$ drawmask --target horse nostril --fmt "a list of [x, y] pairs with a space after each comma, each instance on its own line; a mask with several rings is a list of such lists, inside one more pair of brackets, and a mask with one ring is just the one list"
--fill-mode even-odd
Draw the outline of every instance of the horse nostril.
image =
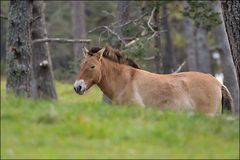
[[78, 92], [80, 92], [82, 87], [80, 86], [78, 86], [77, 89]]
[[75, 92], [79, 93], [81, 91], [82, 87], [80, 86], [76, 86], [78, 87], [74, 87]]

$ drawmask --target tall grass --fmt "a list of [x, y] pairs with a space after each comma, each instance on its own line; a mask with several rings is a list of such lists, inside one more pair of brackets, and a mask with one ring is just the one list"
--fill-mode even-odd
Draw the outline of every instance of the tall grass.
[[152, 108], [143, 109], [132, 106], [116, 106], [106, 105], [101, 102], [101, 92], [96, 88], [91, 89], [86, 95], [80, 96], [74, 93], [71, 84], [57, 83], [57, 89], [59, 97], [57, 101], [36, 100], [24, 99], [5, 94], [5, 84], [2, 80], [1, 85], [1, 158], [228, 158], [239, 158], [239, 118], [227, 115], [222, 115], [212, 118], [200, 114], [184, 113], [179, 113], [168, 111], [163, 112], [158, 109]]

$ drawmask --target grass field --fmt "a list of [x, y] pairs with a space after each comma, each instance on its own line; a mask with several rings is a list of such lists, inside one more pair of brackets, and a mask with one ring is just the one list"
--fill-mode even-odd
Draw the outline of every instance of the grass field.
[[97, 88], [93, 88], [84, 96], [79, 96], [73, 92], [73, 86], [70, 84], [57, 83], [58, 101], [40, 101], [26, 100], [5, 94], [5, 84], [2, 80], [1, 85], [1, 158], [228, 158], [239, 158], [239, 117], [235, 117], [223, 115], [212, 118], [199, 114], [183, 113], [177, 113], [169, 111], [160, 112], [162, 111], [152, 108], [142, 109], [137, 107], [117, 106], [104, 105], [101, 101], [101, 93]]

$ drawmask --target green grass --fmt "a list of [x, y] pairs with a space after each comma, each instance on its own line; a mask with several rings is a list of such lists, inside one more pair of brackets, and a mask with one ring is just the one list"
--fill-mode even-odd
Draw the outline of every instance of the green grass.
[[168, 111], [163, 112], [157, 109], [152, 108], [142, 109], [137, 107], [117, 106], [104, 105], [101, 101], [101, 93], [96, 87], [89, 91], [87, 95], [81, 96], [75, 94], [70, 84], [57, 83], [58, 101], [47, 101], [39, 100], [37, 101], [24, 99], [5, 94], [5, 85], [3, 81], [1, 84], [1, 158], [229, 158], [239, 158], [239, 117], [234, 117], [227, 115], [221, 115], [214, 118], [207, 117], [199, 114], [183, 113], [179, 113]]

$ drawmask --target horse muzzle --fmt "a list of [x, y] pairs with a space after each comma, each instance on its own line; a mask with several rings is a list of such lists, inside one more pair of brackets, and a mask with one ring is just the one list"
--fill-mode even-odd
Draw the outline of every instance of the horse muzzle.
[[75, 92], [81, 95], [83, 95], [84, 94], [86, 90], [84, 88], [83, 90], [81, 86], [77, 86], [79, 87], [74, 87]]
[[83, 95], [85, 92], [87, 88], [86, 84], [85, 84], [84, 80], [77, 80], [76, 82], [75, 80], [74, 87], [75, 92], [81, 95]]

